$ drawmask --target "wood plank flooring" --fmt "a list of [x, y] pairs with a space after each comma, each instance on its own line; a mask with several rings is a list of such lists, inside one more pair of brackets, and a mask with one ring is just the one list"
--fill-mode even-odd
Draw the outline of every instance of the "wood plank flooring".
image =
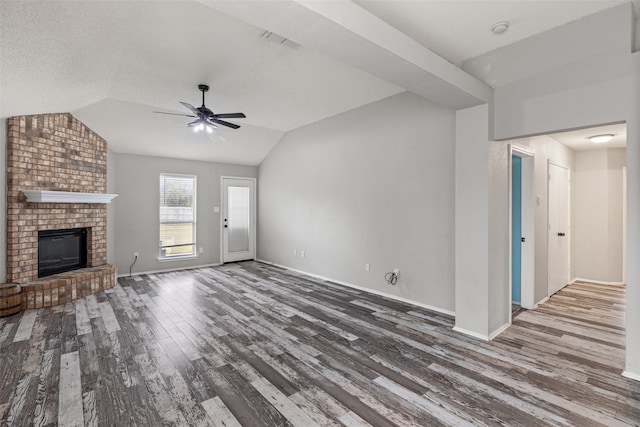
[[116, 288], [61, 306], [30, 311], [0, 321], [0, 417], [2, 425], [191, 426], [435, 426], [444, 425], [467, 426], [496, 425], [519, 426], [623, 426], [640, 424], [640, 384], [619, 375], [624, 365], [624, 288], [580, 283], [568, 286], [535, 311], [520, 312], [512, 326], [490, 344], [453, 332], [453, 318], [253, 261], [225, 266], [120, 279]]

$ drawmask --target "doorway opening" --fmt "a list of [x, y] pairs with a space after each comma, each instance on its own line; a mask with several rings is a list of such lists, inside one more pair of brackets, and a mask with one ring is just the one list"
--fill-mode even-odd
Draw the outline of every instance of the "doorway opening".
[[534, 182], [534, 163], [535, 157], [533, 152], [510, 144], [509, 148], [510, 226], [510, 296], [509, 300], [510, 308], [510, 319], [522, 309], [532, 309], [534, 305], [535, 259], [535, 205]]

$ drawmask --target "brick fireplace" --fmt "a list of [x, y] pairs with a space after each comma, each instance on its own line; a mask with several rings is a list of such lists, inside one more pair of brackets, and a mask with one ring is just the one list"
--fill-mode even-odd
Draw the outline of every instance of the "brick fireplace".
[[[41, 190], [89, 193], [106, 193], [107, 164], [107, 142], [70, 114], [64, 113], [13, 117], [8, 119], [7, 184], [7, 281], [21, 284], [23, 295], [23, 309], [39, 308], [61, 304], [115, 286], [115, 266], [107, 264], [106, 205], [94, 203], [39, 203], [27, 202], [23, 190]], [[38, 232], [43, 231], [86, 228], [87, 254], [87, 267], [38, 279]]]

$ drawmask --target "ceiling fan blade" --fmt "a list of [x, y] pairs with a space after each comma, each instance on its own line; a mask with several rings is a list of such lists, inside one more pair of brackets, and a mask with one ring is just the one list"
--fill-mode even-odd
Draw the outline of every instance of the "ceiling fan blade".
[[214, 123], [229, 127], [233, 129], [237, 129], [241, 127], [240, 126], [232, 123], [217, 119], [213, 117], [210, 117], [209, 120], [210, 121]]
[[213, 114], [212, 118], [246, 118], [246, 115], [243, 113], [224, 113], [220, 114]]
[[203, 122], [199, 119], [197, 120], [196, 120], [187, 124], [188, 127], [193, 127]]
[[197, 116], [184, 114], [174, 113], [166, 112], [156, 111], [152, 111], [152, 113], [157, 113], [161, 114], [172, 115], [188, 117], [195, 117]]
[[188, 109], [194, 114], [195, 114], [197, 118], [200, 114], [200, 113], [196, 108], [189, 104], [184, 102], [179, 102]]

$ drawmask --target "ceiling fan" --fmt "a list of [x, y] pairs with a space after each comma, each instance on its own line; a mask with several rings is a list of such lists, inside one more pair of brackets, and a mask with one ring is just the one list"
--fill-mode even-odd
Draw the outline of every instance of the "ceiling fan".
[[205, 92], [209, 91], [209, 86], [205, 84], [199, 84], [198, 88], [202, 93], [202, 106], [197, 108], [185, 102], [179, 102], [194, 114], [183, 114], [155, 111], [152, 112], [156, 113], [174, 115], [196, 118], [193, 122], [188, 123], [188, 127], [192, 128], [197, 132], [202, 132], [206, 130], [208, 133], [212, 133], [214, 129], [217, 129], [217, 124], [232, 128], [237, 130], [240, 126], [236, 124], [222, 120], [220, 119], [233, 118], [246, 118], [245, 113], [227, 113], [215, 114], [205, 106]]

